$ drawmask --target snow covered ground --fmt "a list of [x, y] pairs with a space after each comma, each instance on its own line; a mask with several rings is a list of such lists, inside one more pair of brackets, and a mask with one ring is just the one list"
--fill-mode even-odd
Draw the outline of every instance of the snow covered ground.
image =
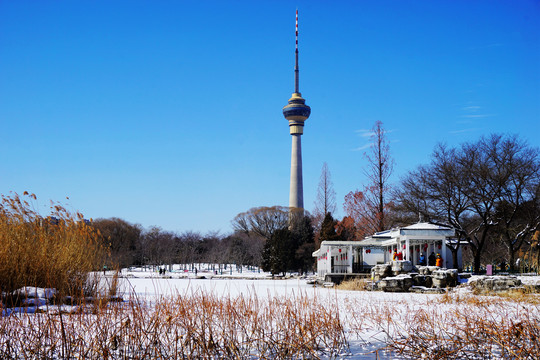
[[[464, 320], [486, 319], [495, 323], [506, 322], [519, 324], [540, 322], [540, 307], [536, 302], [493, 301], [493, 297], [473, 295], [468, 287], [462, 286], [445, 294], [389, 293], [377, 291], [346, 291], [335, 288], [318, 287], [308, 284], [307, 278], [293, 277], [272, 279], [270, 275], [261, 271], [244, 268], [239, 271], [230, 267], [225, 271], [205, 270], [204, 265], [196, 271], [184, 271], [180, 265], [163, 274], [155, 270], [136, 268], [125, 269], [120, 273], [119, 290], [126, 300], [133, 296], [152, 304], [158, 303], [162, 298], [188, 297], [195, 294], [207, 294], [217, 298], [229, 299], [238, 297], [256, 298], [264, 305], [275, 299], [305, 299], [329, 309], [337, 310], [349, 345], [348, 349], [342, 352], [342, 357], [349, 359], [403, 359], [403, 354], [383, 351], [390, 339], [406, 339], [414, 331], [424, 334], [439, 336], [455, 336], [454, 329], [459, 328]], [[26, 308], [2, 310], [4, 316], [21, 311], [32, 312], [41, 307], [50, 312], [69, 312], [72, 308], [65, 305], [61, 307], [44, 306], [41, 299], [47, 297], [50, 292], [37, 289], [28, 289], [34, 292], [39, 292], [37, 300], [30, 300]], [[523, 276], [519, 278], [525, 284], [540, 284], [540, 276]], [[110, 283], [115, 277], [114, 272], [106, 272], [103, 281]], [[411, 358], [432, 358], [419, 353]], [[465, 358], [483, 358], [469, 353]]]
[[[218, 275], [210, 271], [185, 272], [179, 271], [168, 272], [164, 275], [139, 269], [123, 271], [124, 281], [121, 285], [127, 293], [132, 292], [143, 298], [152, 299], [162, 296], [173, 296], [177, 294], [188, 294], [202, 291], [224, 297], [249, 296], [254, 294], [259, 298], [306, 296], [327, 306], [338, 308], [348, 336], [350, 351], [348, 359], [401, 359], [402, 355], [379, 351], [387, 345], [388, 337], [397, 337], [406, 335], [401, 331], [414, 322], [420, 311], [424, 311], [432, 317], [443, 319], [454, 312], [459, 312], [463, 305], [458, 301], [443, 301], [444, 294], [389, 293], [377, 291], [345, 291], [334, 288], [318, 287], [308, 284], [305, 278], [271, 279], [270, 274], [244, 269], [241, 273], [234, 271]], [[509, 303], [504, 315], [518, 320], [521, 310], [520, 306]], [[457, 297], [472, 296], [470, 289], [464, 286], [451, 291]], [[525, 284], [540, 284], [540, 276], [520, 276], [520, 280]], [[530, 309], [540, 321], [540, 310], [537, 306]], [[485, 308], [486, 316], [492, 310]], [[380, 321], [373, 321], [379, 317]], [[391, 317], [392, 321], [385, 320]]]

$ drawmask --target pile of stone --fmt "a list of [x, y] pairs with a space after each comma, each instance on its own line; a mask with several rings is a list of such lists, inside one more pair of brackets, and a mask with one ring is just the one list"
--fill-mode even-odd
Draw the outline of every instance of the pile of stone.
[[[371, 270], [371, 278], [374, 285], [373, 289], [381, 290], [387, 292], [407, 292], [430, 293], [444, 293], [447, 288], [452, 288], [458, 286], [461, 278], [470, 277], [465, 274], [458, 274], [458, 271], [454, 269], [447, 269], [434, 266], [413, 266], [410, 261], [397, 260], [387, 264], [376, 265]], [[521, 280], [514, 276], [474, 276], [468, 281], [468, 285], [474, 291], [481, 293], [504, 291], [515, 289], [519, 289], [523, 287]], [[531, 289], [540, 291], [540, 284], [536, 285], [526, 285]]]
[[399, 275], [382, 279], [377, 283], [377, 288], [386, 292], [407, 292], [413, 285], [413, 279], [410, 275], [406, 274], [399, 274]]
[[414, 267], [410, 261], [405, 261], [400, 260], [393, 261], [389, 264], [376, 265], [372, 268], [371, 273], [372, 281], [376, 284], [377, 288], [386, 292], [406, 292], [410, 291], [427, 293], [440, 292], [444, 292], [445, 287], [454, 287], [458, 285], [458, 271], [453, 269], [443, 269], [439, 267], [431, 266], [424, 266]]
[[477, 291], [483, 293], [502, 291], [508, 291], [508, 290], [520, 288], [522, 284], [521, 280], [514, 276], [479, 276], [471, 279], [468, 283], [472, 290]]
[[375, 265], [371, 270], [371, 277], [372, 281], [377, 282], [384, 278], [386, 278], [392, 276], [391, 265], [389, 264], [382, 264], [380, 265]]

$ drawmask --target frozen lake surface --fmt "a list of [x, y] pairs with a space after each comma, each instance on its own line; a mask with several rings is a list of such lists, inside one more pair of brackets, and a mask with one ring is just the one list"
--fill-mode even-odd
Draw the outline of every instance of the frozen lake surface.
[[[347, 319], [350, 315], [350, 311], [354, 311], [355, 304], [372, 304], [378, 306], [385, 311], [390, 308], [395, 308], [397, 312], [409, 311], [410, 309], [423, 307], [429, 301], [441, 295], [433, 295], [406, 293], [393, 293], [358, 291], [345, 291], [332, 288], [318, 287], [308, 284], [305, 279], [292, 278], [288, 279], [267, 279], [262, 277], [258, 279], [220, 278], [205, 279], [187, 278], [164, 278], [157, 276], [150, 277], [134, 277], [124, 278], [121, 286], [128, 293], [135, 293], [139, 298], [143, 298], [153, 301], [163, 296], [188, 295], [199, 292], [210, 293], [220, 297], [255, 296], [259, 299], [269, 299], [275, 297], [307, 297], [331, 307], [339, 309], [341, 319]], [[381, 329], [366, 323], [359, 337], [357, 333], [353, 334], [346, 326], [346, 332], [350, 332], [349, 338], [350, 353], [345, 359], [400, 359], [404, 357], [380, 351], [386, 346], [387, 334]], [[349, 323], [345, 320], [345, 326]]]
[[[284, 340], [284, 344], [301, 346], [305, 339], [318, 339], [313, 348], [322, 358], [363, 359], [394, 359], [431, 358], [440, 351], [460, 349], [457, 358], [477, 359], [482, 358], [505, 358], [503, 351], [518, 351], [525, 348], [536, 357], [540, 350], [535, 344], [540, 332], [540, 295], [532, 294], [525, 298], [474, 295], [469, 286], [464, 285], [442, 294], [399, 293], [376, 291], [350, 291], [326, 287], [314, 287], [304, 278], [293, 277], [272, 279], [268, 274], [254, 270], [218, 272], [201, 269], [197, 271], [184, 271], [179, 268], [165, 274], [138, 268], [124, 269], [117, 278], [114, 272], [96, 274], [103, 283], [104, 290], [117, 279], [119, 295], [125, 300], [102, 317], [96, 317], [92, 311], [81, 313], [86, 321], [101, 321], [101, 333], [113, 335], [124, 328], [124, 314], [113, 309], [131, 310], [134, 304], [141, 310], [137, 330], [153, 323], [152, 314], [157, 314], [158, 324], [169, 326], [169, 314], [177, 314], [174, 324], [182, 324], [177, 329], [196, 329], [185, 338], [205, 343], [206, 329], [216, 329], [214, 334], [236, 337], [239, 331], [247, 336], [240, 341], [241, 346], [262, 346], [249, 351], [249, 359], [257, 359], [257, 354], [265, 352], [268, 344]], [[36, 304], [18, 308], [3, 309], [3, 315], [26, 313], [21, 318], [41, 328], [40, 319], [55, 319], [42, 314], [52, 311], [72, 312], [64, 306], [56, 311], [54, 306]], [[23, 336], [29, 330], [13, 319], [12, 333], [22, 338], [21, 347], [26, 347]], [[167, 344], [175, 344], [177, 340], [165, 341], [171, 333], [163, 327], [155, 332]], [[92, 332], [96, 327], [85, 328], [82, 322], [73, 322], [81, 326], [81, 336], [94, 339]], [[519, 279], [525, 284], [540, 284], [540, 278], [536, 276], [523, 276]], [[389, 344], [408, 352], [409, 356], [383, 351]], [[36, 291], [38, 298], [34, 302], [46, 301], [46, 291]], [[501, 348], [501, 343], [510, 338], [513, 349]], [[526, 337], [520, 326], [533, 330], [526, 333], [534, 337]], [[134, 344], [141, 347], [140, 338]], [[171, 354], [178, 354], [173, 346]], [[313, 331], [311, 337], [304, 331]], [[508, 334], [493, 339], [498, 334]], [[148, 343], [140, 348], [148, 349]], [[191, 328], [189, 323], [198, 324]]]

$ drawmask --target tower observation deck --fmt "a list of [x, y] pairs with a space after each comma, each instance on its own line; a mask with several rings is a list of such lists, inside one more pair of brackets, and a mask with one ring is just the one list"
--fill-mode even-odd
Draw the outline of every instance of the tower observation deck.
[[290, 133], [292, 137], [291, 164], [289, 207], [294, 208], [303, 208], [303, 190], [302, 167], [301, 136], [303, 133], [304, 123], [310, 115], [311, 109], [305, 102], [299, 90], [298, 44], [298, 9], [296, 12], [296, 36], [295, 59], [295, 88], [294, 92], [289, 100], [287, 105], [283, 107], [283, 116], [288, 120]]

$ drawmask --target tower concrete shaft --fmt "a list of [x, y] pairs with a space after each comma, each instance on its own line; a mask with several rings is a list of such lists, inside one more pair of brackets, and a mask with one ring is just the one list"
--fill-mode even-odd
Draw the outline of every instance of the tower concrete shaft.
[[295, 88], [294, 92], [289, 100], [287, 105], [283, 108], [284, 117], [289, 121], [289, 129], [292, 136], [291, 167], [290, 188], [289, 207], [294, 208], [303, 208], [303, 189], [302, 166], [301, 136], [303, 133], [304, 122], [309, 118], [311, 111], [310, 107], [305, 104], [305, 100], [303, 99], [299, 90], [298, 44], [298, 9], [296, 12], [296, 35], [295, 58]]
[[293, 134], [292, 137], [291, 165], [290, 182], [290, 188], [289, 207], [294, 208], [303, 208], [303, 188], [302, 165], [301, 137], [301, 134]]

